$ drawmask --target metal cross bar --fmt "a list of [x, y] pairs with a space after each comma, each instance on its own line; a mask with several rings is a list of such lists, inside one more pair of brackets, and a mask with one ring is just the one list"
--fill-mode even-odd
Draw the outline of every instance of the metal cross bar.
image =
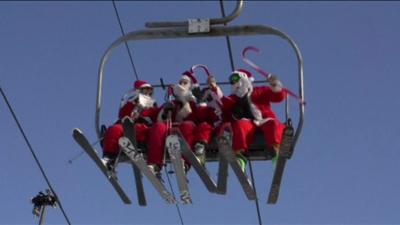
[[[163, 88], [174, 85], [175, 84], [155, 84], [151, 86], [154, 88]], [[216, 84], [221, 86], [224, 85], [231, 85], [230, 82], [216, 82]], [[254, 83], [258, 83], [256, 84], [263, 83], [267, 83], [267, 81], [265, 80], [258, 80], [256, 81], [251, 82]], [[206, 86], [209, 84], [205, 83], [199, 83], [200, 86]]]
[[[210, 19], [210, 25], [220, 24], [224, 24], [229, 22], [239, 16], [243, 8], [243, 0], [238, 0], [237, 3], [236, 7], [233, 12], [229, 15], [225, 17], [219, 18], [214, 18]], [[171, 22], [148, 22], [144, 25], [148, 28], [177, 27], [186, 27], [189, 25], [188, 21], [175, 21]]]

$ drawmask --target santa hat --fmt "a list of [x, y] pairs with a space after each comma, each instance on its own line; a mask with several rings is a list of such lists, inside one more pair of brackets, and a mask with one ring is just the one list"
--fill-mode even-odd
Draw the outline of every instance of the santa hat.
[[191, 86], [194, 87], [200, 86], [199, 85], [199, 84], [195, 76], [192, 72], [188, 71], [186, 71], [182, 73], [181, 81], [182, 80], [189, 80], [187, 81], [191, 82]]
[[136, 80], [134, 83], [134, 89], [137, 90], [141, 88], [147, 87], [151, 87], [149, 88], [153, 87], [148, 83], [146, 81], [140, 80]]
[[248, 77], [248, 79], [252, 82], [254, 82], [254, 78], [250, 72], [244, 69], [239, 69], [233, 72], [234, 73], [243, 74]]

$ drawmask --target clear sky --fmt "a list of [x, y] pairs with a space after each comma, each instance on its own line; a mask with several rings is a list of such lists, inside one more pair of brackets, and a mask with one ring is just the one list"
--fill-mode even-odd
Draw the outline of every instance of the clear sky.
[[[259, 24], [276, 27], [293, 38], [298, 45], [304, 57], [305, 97], [307, 102], [304, 127], [293, 157], [287, 164], [278, 205], [266, 205], [266, 199], [272, 177], [272, 162], [257, 162], [253, 164], [263, 224], [400, 224], [399, 207], [400, 197], [398, 172], [400, 168], [399, 108], [398, 91], [399, 78], [400, 2], [271, 2], [255, 1], [245, 3], [243, 13], [230, 25]], [[71, 137], [73, 127], [79, 127], [92, 143], [96, 141], [94, 119], [98, 69], [101, 57], [109, 45], [121, 35], [116, 16], [111, 2], [0, 2], [0, 82], [67, 213], [73, 224], [180, 224], [176, 208], [164, 202], [145, 179], [148, 207], [138, 207], [131, 166], [123, 165], [119, 168], [120, 182], [134, 202], [125, 206], [92, 161], [84, 154], [70, 165], [67, 161], [82, 151]], [[4, 102], [0, 99], [0, 190], [2, 202], [0, 206], [0, 224], [37, 224], [31, 213], [30, 197], [48, 188]], [[162, 77], [169, 82], [175, 82], [183, 71], [197, 63], [206, 64], [219, 81], [226, 81], [230, 71], [230, 67], [225, 38], [155, 40], [129, 43], [140, 78], [155, 84]], [[193, 205], [180, 205], [184, 224], [258, 224], [255, 203], [247, 200], [234, 174], [229, 175], [228, 193], [223, 196], [208, 193], [196, 174], [191, 170], [189, 176]], [[219, 1], [200, 2], [184, 1], [164, 2], [116, 2], [125, 32], [144, 29], [144, 23], [149, 21], [184, 20], [188, 18], [210, 18], [221, 17]], [[264, 69], [275, 73], [289, 89], [297, 92], [296, 61], [292, 50], [284, 40], [270, 36], [231, 38], [236, 68], [249, 68], [240, 60], [240, 52], [248, 45], [256, 46], [263, 51], [261, 55], [251, 57]], [[125, 46], [121, 46], [115, 50], [106, 66], [101, 123], [110, 124], [116, 119], [120, 96], [130, 88], [135, 79]], [[46, 224], [66, 224], [59, 209], [48, 209]], [[297, 119], [297, 104], [291, 100], [291, 113]], [[234, 8], [236, 2], [225, 2], [227, 14]], [[215, 178], [217, 163], [210, 163], [208, 167]], [[280, 119], [284, 118], [281, 105], [274, 105]], [[156, 90], [158, 103], [162, 103], [163, 90]], [[225, 93], [229, 93], [229, 87], [224, 87]]]

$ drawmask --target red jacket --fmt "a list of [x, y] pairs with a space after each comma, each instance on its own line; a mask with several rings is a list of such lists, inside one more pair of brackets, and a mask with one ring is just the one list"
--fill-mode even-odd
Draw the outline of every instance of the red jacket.
[[[277, 92], [273, 92], [270, 87], [266, 86], [262, 86], [258, 87], [254, 87], [248, 100], [250, 113], [253, 118], [247, 118], [252, 119], [256, 122], [256, 121], [260, 121], [261, 123], [267, 119], [276, 118], [275, 114], [271, 108], [271, 102], [276, 103], [283, 101], [285, 97], [285, 91], [283, 90]], [[235, 95], [231, 95], [227, 97], [225, 95], [222, 99], [224, 121], [232, 121], [238, 119], [233, 116], [232, 110], [234, 110], [239, 99], [239, 97]]]
[[[149, 122], [154, 123], [157, 121], [157, 116], [160, 110], [160, 108], [156, 106], [154, 106], [154, 107], [142, 110], [139, 115], [138, 119], [144, 119]], [[120, 120], [126, 116], [133, 116], [131, 115], [135, 108], [136, 104], [136, 103], [131, 102], [127, 102], [119, 111], [119, 118]]]

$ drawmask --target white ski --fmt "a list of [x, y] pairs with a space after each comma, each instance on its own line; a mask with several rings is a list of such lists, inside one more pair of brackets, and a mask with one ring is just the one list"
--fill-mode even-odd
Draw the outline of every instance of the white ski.
[[169, 154], [171, 162], [174, 167], [175, 174], [177, 179], [178, 186], [180, 191], [180, 197], [182, 201], [182, 203], [187, 204], [191, 204], [192, 202], [188, 188], [186, 175], [184, 170], [184, 166], [182, 161], [181, 152], [182, 147], [181, 145], [180, 138], [175, 134], [171, 134], [167, 136], [166, 141], [166, 145], [165, 145]]
[[131, 204], [131, 201], [122, 188], [119, 184], [116, 177], [115, 172], [108, 170], [99, 157], [96, 152], [90, 144], [87, 139], [80, 130], [76, 128], [76, 129], [73, 130], [73, 137], [75, 140], [96, 164], [107, 178], [107, 179], [112, 185], [122, 200], [125, 204]]
[[159, 179], [154, 175], [148, 167], [146, 162], [144, 159], [143, 154], [138, 152], [128, 138], [122, 136], [119, 140], [119, 145], [123, 152], [126, 154], [133, 164], [135, 164], [140, 170], [149, 180], [155, 188], [159, 193], [161, 197], [171, 204], [175, 204], [176, 202], [175, 198], [166, 189]]
[[278, 159], [276, 165], [272, 182], [267, 202], [269, 204], [275, 204], [278, 200], [281, 183], [284, 170], [287, 159], [291, 157], [293, 149], [292, 145], [293, 141], [294, 130], [290, 122], [291, 121], [289, 121], [283, 132], [281, 144]]
[[184, 139], [179, 131], [177, 131], [176, 134], [179, 138], [180, 139], [180, 143], [183, 155], [191, 162], [191, 164], [205, 185], [209, 192], [213, 193], [217, 193], [217, 187], [215, 183], [209, 174], [205, 167], [202, 166], [197, 159], [197, 158], [193, 152]]
[[229, 135], [222, 135], [218, 140], [219, 152], [220, 156], [221, 156], [229, 163], [238, 179], [246, 195], [249, 200], [254, 200], [256, 199], [256, 195], [251, 182], [247, 177], [245, 173], [241, 170], [240, 166], [232, 150], [231, 145], [231, 136]]
[[[142, 177], [142, 175], [139, 168], [134, 164], [132, 164], [136, 187], [137, 192], [138, 202], [140, 206], [146, 206], [147, 204], [143, 186]], [[124, 136], [128, 138], [134, 146], [136, 150], [137, 148], [136, 138], [136, 134], [133, 121], [129, 119], [125, 119], [122, 123], [124, 131]]]

